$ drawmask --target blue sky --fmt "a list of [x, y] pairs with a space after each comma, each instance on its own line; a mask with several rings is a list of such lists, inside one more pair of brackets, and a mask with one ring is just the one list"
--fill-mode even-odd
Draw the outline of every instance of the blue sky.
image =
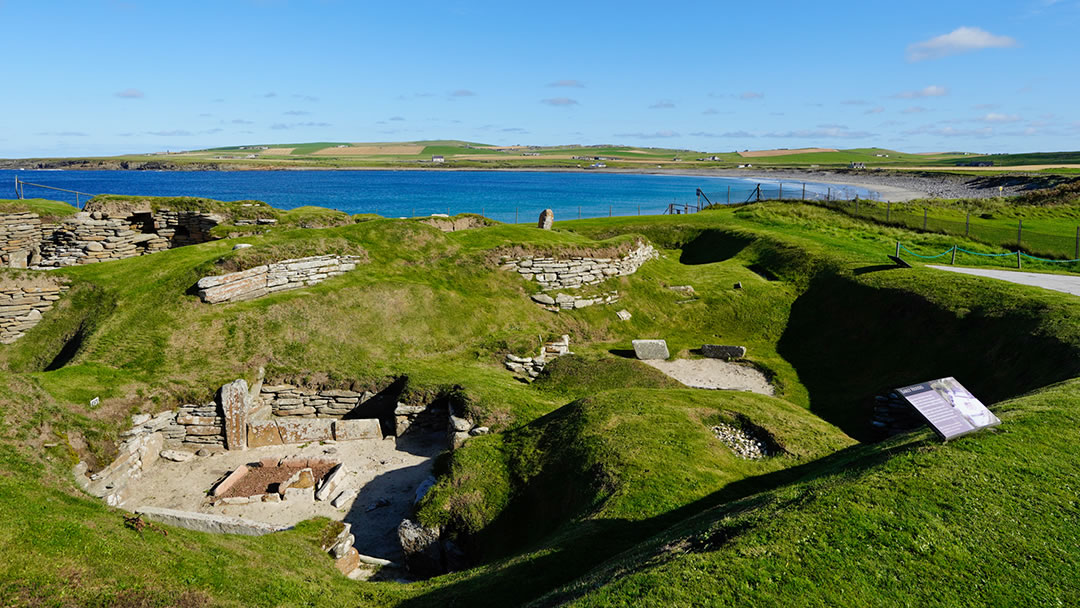
[[532, 2], [441, 1], [382, 2], [257, 0], [154, 2], [110, 0], [0, 0], [0, 52], [4, 58], [0, 157], [99, 155], [263, 143], [461, 139], [498, 144], [612, 143], [718, 151], [780, 147], [888, 147], [912, 152], [953, 150], [1007, 152], [1080, 149], [1080, 80], [1074, 76], [1080, 53], [1080, 0], [853, 2]]

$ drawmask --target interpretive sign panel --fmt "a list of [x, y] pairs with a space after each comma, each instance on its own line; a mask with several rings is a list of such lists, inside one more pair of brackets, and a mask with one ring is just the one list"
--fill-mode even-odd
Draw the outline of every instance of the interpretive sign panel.
[[999, 425], [1001, 421], [957, 381], [951, 377], [895, 389], [924, 418], [942, 439], [947, 440], [971, 433], [981, 429]]

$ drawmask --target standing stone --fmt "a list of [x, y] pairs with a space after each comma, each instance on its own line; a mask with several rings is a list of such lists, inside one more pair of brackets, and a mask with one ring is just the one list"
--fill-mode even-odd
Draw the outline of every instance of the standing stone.
[[661, 360], [669, 358], [669, 352], [665, 340], [633, 340], [632, 343], [636, 357], [641, 360]]
[[540, 213], [538, 224], [538, 228], [546, 230], [552, 230], [554, 215], [552, 209], [546, 209]]
[[746, 354], [746, 348], [742, 346], [733, 346], [706, 344], [701, 347], [701, 352], [706, 357], [727, 360], [744, 358]]
[[249, 414], [248, 385], [243, 378], [222, 386], [221, 391], [221, 403], [225, 424], [225, 446], [227, 450], [242, 450], [247, 448], [247, 429]]

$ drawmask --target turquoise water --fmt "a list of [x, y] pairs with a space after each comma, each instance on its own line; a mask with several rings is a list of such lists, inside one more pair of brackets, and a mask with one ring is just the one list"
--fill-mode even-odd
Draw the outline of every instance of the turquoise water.
[[[669, 204], [697, 205], [696, 189], [701, 188], [715, 204], [729, 201], [738, 203], [757, 196], [756, 188], [760, 182], [763, 198], [776, 198], [780, 191], [776, 181], [730, 178], [576, 172], [331, 170], [323, 171], [24, 171], [0, 170], [0, 198], [14, 198], [14, 179], [94, 194], [114, 194], [160, 196], [196, 196], [228, 201], [258, 199], [283, 210], [311, 204], [351, 213], [376, 213], [388, 217], [407, 217], [437, 213], [477, 213], [504, 222], [534, 222], [542, 209], [552, 208], [557, 220], [617, 215], [662, 214]], [[874, 193], [862, 188], [832, 186], [806, 182], [806, 197], [874, 198]], [[47, 198], [75, 203], [75, 195], [28, 186], [23, 187], [26, 198]], [[784, 198], [800, 198], [803, 194], [803, 182], [784, 182]]]

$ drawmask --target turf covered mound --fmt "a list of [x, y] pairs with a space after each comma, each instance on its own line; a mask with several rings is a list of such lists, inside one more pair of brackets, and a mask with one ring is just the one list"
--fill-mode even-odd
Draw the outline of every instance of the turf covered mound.
[[[920, 268], [896, 270], [885, 259], [897, 240], [940, 252], [954, 239], [866, 222], [831, 210], [794, 203], [763, 203], [670, 217], [597, 219], [557, 224], [554, 231], [499, 224], [446, 232], [414, 220], [340, 217], [325, 210], [305, 210], [285, 229], [177, 248], [152, 255], [55, 271], [72, 287], [41, 322], [14, 344], [0, 348], [0, 517], [0, 550], [0, 604], [184, 606], [499, 605], [861, 605], [1074, 604], [1080, 559], [1075, 506], [1077, 391], [1080, 304], [1071, 296]], [[217, 385], [242, 376], [252, 381], [259, 366], [273, 379], [315, 386], [382, 386], [394, 378], [404, 384], [403, 401], [456, 398], [472, 421], [493, 431], [438, 459], [439, 479], [415, 515], [466, 549], [467, 569], [410, 584], [352, 581], [339, 575], [319, 545], [332, 523], [311, 520], [288, 532], [257, 538], [216, 536], [176, 529], [135, 531], [117, 511], [77, 491], [69, 475], [76, 458], [97, 467], [110, 461], [131, 414], [208, 401]], [[882, 441], [866, 433], [868, 404], [883, 389], [954, 375], [994, 408], [1003, 426], [944, 445], [924, 430]], [[663, 253], [632, 275], [609, 279], [620, 304], [552, 313], [529, 300], [537, 285], [498, 267], [508, 251], [564, 255], [619, 250], [645, 238]], [[626, 356], [633, 338], [665, 338], [674, 357], [693, 358], [702, 343], [745, 344], [749, 361], [768, 372], [778, 396], [686, 389]], [[364, 256], [356, 270], [315, 285], [240, 303], [206, 307], [190, 290], [201, 277], [288, 257], [344, 252]], [[576, 355], [553, 360], [534, 384], [519, 381], [501, 366], [506, 353], [532, 353], [539, 342], [567, 333]], [[759, 437], [769, 455], [756, 459], [742, 458], [725, 439], [731, 428]], [[623, 307], [633, 314], [626, 322], [613, 314]], [[695, 295], [668, 288], [692, 284]]]

